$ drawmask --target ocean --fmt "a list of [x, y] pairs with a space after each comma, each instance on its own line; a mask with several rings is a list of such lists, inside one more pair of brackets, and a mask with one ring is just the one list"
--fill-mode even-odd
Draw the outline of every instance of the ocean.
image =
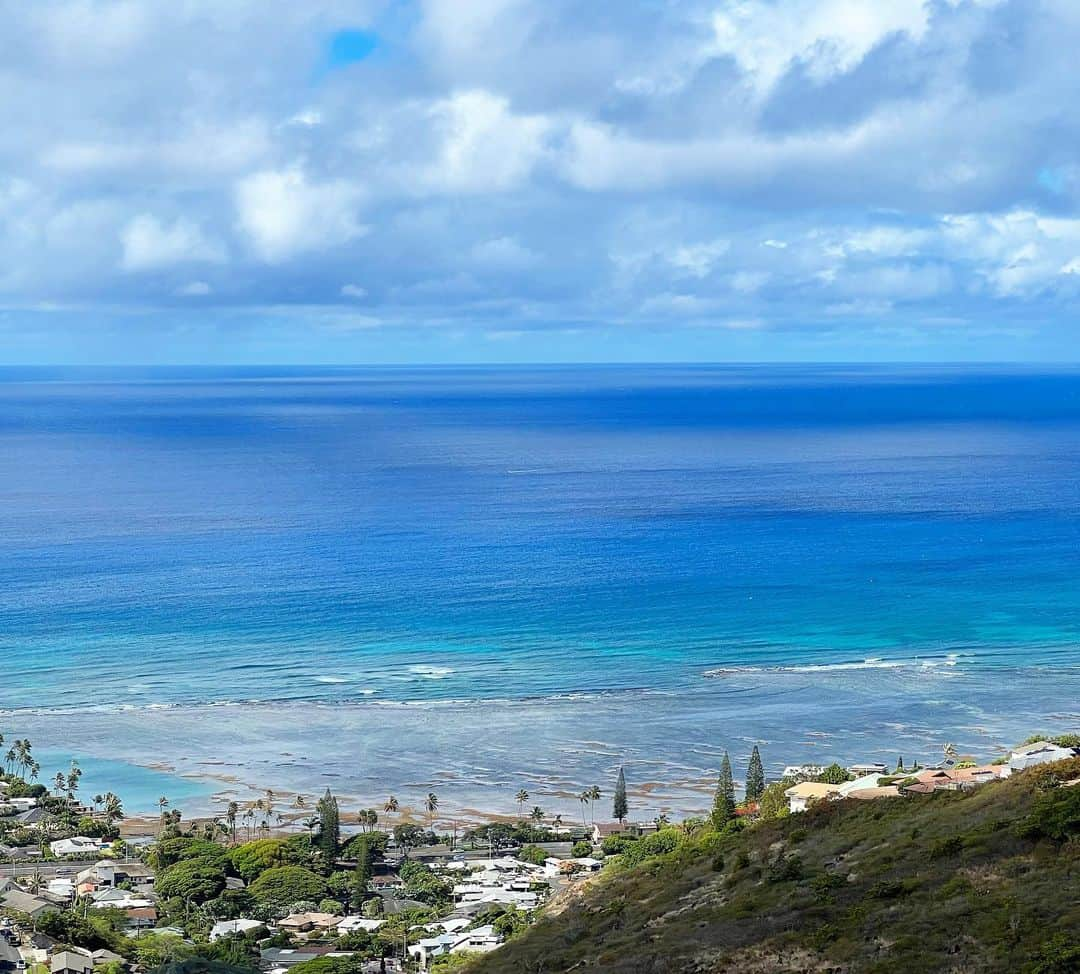
[[757, 742], [771, 774], [799, 761], [933, 759], [946, 741], [982, 758], [1033, 732], [1078, 729], [1080, 714], [1080, 371], [1012, 368], [611, 366], [575, 368], [0, 370], [0, 734], [29, 737], [55, 763], [77, 754], [96, 770], [89, 789], [129, 790], [129, 809], [151, 810], [155, 791], [173, 792], [192, 813], [269, 788], [315, 794], [327, 787], [356, 802], [379, 803], [391, 792], [405, 805], [435, 789], [448, 815], [470, 809], [512, 811], [521, 786], [546, 810], [581, 816], [577, 793], [594, 782], [609, 793], [618, 767], [625, 766], [635, 816], [706, 808], [721, 753], [730, 750], [738, 773]]

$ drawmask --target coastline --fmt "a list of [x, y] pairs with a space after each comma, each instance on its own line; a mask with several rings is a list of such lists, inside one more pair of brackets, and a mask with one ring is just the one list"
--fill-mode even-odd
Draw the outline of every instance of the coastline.
[[[108, 781], [150, 776], [125, 803], [131, 815], [156, 821], [156, 800], [161, 793], [189, 819], [223, 814], [228, 802], [253, 803], [272, 788], [285, 815], [298, 792], [311, 804], [329, 786], [350, 818], [361, 807], [380, 811], [391, 793], [403, 808], [418, 808], [431, 790], [440, 798], [440, 818], [465, 823], [517, 814], [514, 794], [524, 787], [532, 804], [571, 823], [585, 815], [606, 818], [617, 769], [625, 768], [633, 815], [643, 818], [695, 815], [708, 810], [722, 753], [728, 751], [741, 781], [752, 746], [760, 746], [769, 777], [777, 777], [787, 764], [875, 761], [893, 765], [899, 755], [926, 763], [938, 759], [944, 741], [988, 761], [1034, 731], [1067, 732], [1080, 727], [1080, 670], [1007, 669], [960, 665], [909, 674], [882, 668], [804, 672], [738, 673], [700, 680], [675, 692], [643, 691], [524, 700], [483, 700], [393, 705], [377, 702], [205, 705], [138, 709], [0, 713], [6, 733], [30, 737], [42, 753], [64, 753], [87, 760], [87, 790], [97, 788], [91, 762], [106, 754], [113, 770]], [[595, 784], [605, 796], [595, 809], [582, 807], [578, 795]]]

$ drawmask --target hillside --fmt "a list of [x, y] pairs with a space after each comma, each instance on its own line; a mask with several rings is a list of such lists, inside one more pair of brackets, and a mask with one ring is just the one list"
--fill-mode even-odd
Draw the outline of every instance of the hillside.
[[[1080, 971], [1080, 787], [1061, 787], [1060, 765], [1058, 776], [1040, 768], [969, 793], [941, 792], [918, 798], [823, 803], [800, 815], [761, 824], [737, 834], [708, 833], [683, 840], [680, 848], [631, 868], [607, 867], [600, 879], [510, 943], [468, 967], [477, 974], [554, 974], [567, 971], [652, 972], [891, 972], [909, 970], [963, 972], [1029, 971], [1038, 974]], [[1067, 773], [1080, 776], [1080, 761], [1070, 761]]]

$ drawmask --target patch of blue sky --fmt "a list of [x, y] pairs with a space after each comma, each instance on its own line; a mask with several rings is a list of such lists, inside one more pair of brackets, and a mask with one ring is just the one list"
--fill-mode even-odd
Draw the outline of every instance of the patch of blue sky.
[[339, 69], [364, 60], [372, 56], [380, 47], [379, 37], [374, 31], [352, 29], [339, 31], [332, 35], [328, 43], [326, 67], [331, 70]]

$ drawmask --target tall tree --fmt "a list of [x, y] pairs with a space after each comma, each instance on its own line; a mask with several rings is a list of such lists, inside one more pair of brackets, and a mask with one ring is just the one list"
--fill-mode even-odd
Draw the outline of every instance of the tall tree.
[[757, 746], [755, 745], [752, 751], [747, 772], [745, 792], [747, 801], [758, 801], [763, 793], [765, 786], [765, 778], [762, 760]]
[[591, 803], [590, 810], [590, 820], [593, 825], [595, 825], [595, 809], [602, 796], [600, 788], [596, 785], [593, 785], [587, 793]]
[[616, 784], [613, 802], [613, 816], [622, 824], [625, 820], [628, 814], [628, 808], [624, 770], [620, 766]]
[[427, 797], [424, 804], [426, 810], [428, 814], [428, 827], [430, 829], [434, 821], [434, 817], [439, 807], [439, 801], [437, 796], [434, 792], [430, 792]]
[[587, 788], [579, 794], [578, 799], [582, 807], [583, 828], [586, 827], [586, 808], [590, 802], [590, 792]]
[[735, 799], [734, 784], [731, 764], [729, 754], [725, 751], [722, 760], [714, 800], [712, 815], [712, 823], [715, 828], [720, 828], [734, 817], [735, 811]]
[[529, 798], [528, 792], [522, 788], [516, 794], [515, 799], [519, 805], [519, 817], [524, 818], [523, 808], [525, 803]]
[[357, 864], [355, 869], [354, 882], [355, 894], [358, 901], [362, 901], [367, 895], [373, 872], [372, 863], [373, 857], [370, 841], [366, 836], [361, 836], [353, 843]]
[[338, 803], [328, 787], [322, 798], [317, 802], [316, 809], [319, 820], [319, 833], [316, 840], [316, 845], [322, 853], [327, 864], [331, 866], [336, 858], [340, 841], [340, 823]]

